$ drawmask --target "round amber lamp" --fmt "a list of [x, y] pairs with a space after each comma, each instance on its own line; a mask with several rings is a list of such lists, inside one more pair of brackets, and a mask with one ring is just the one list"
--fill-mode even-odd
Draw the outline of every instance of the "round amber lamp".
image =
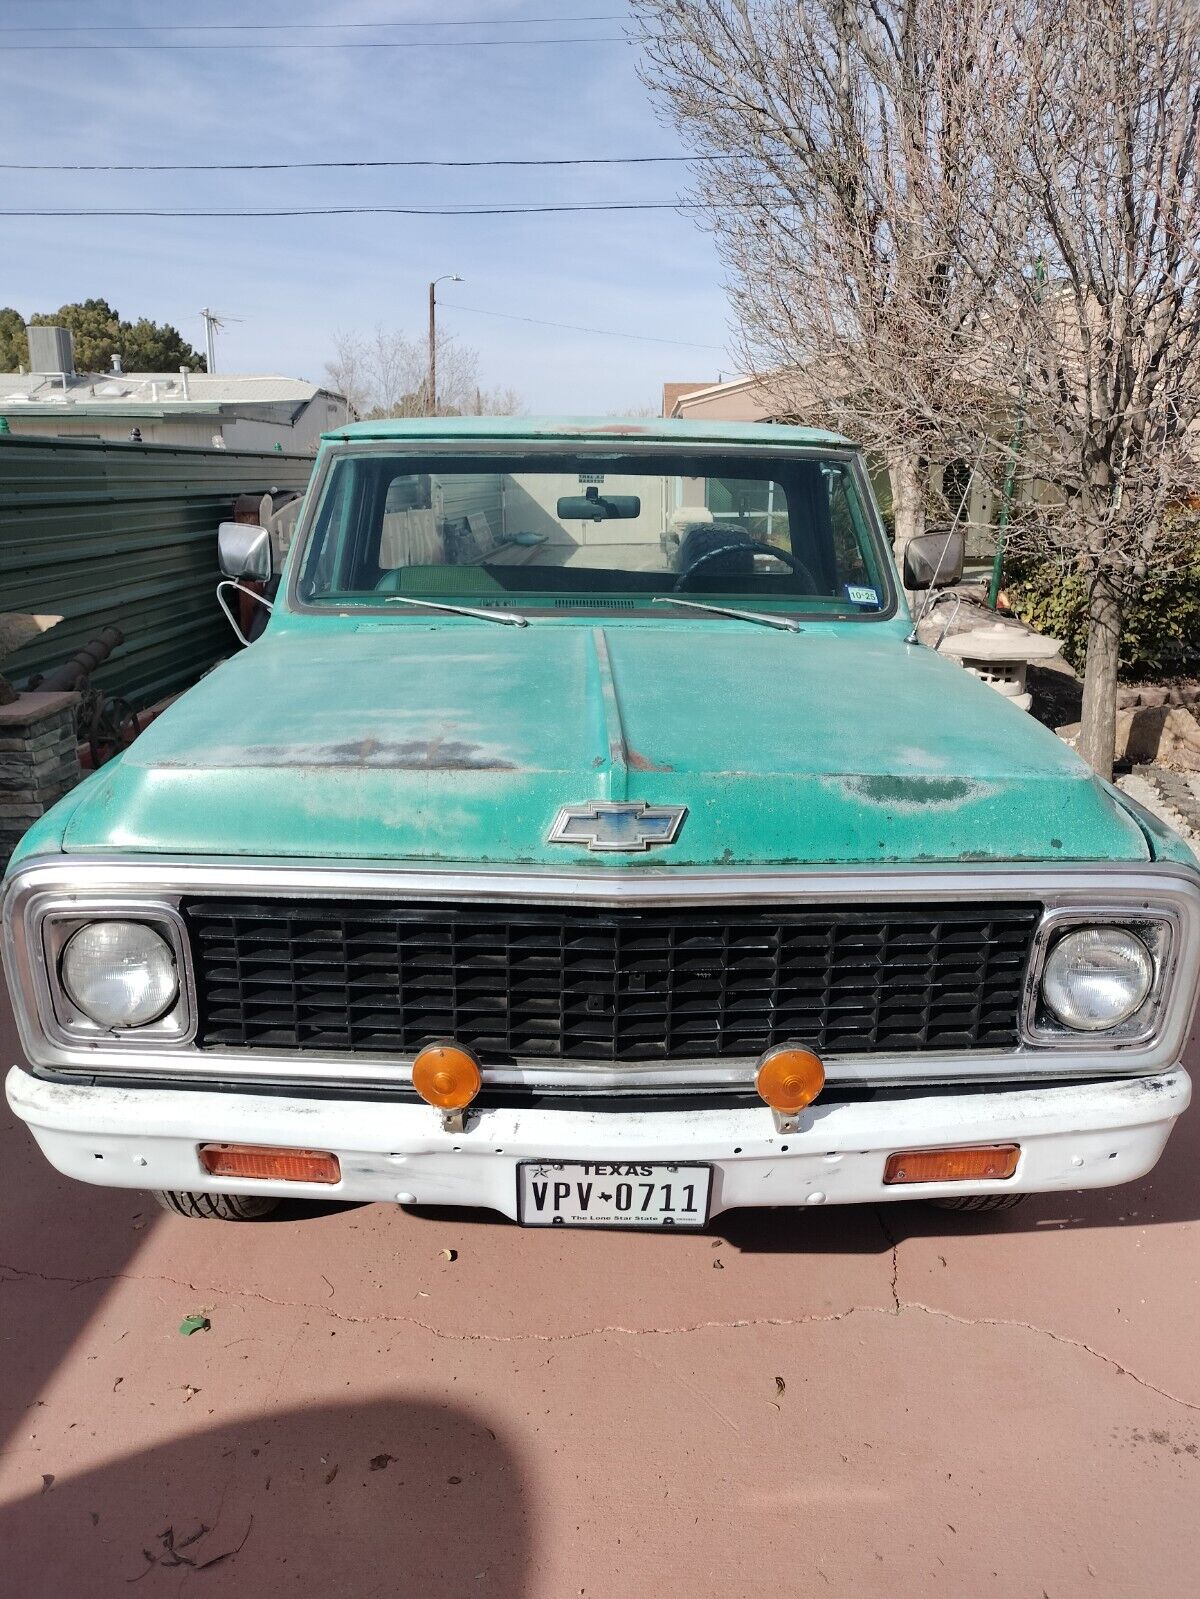
[[812, 1051], [799, 1046], [781, 1045], [768, 1050], [761, 1058], [755, 1081], [756, 1090], [763, 1101], [774, 1110], [786, 1114], [796, 1114], [816, 1099], [825, 1084], [825, 1071], [820, 1058]]
[[458, 1110], [470, 1105], [482, 1086], [482, 1076], [479, 1064], [472, 1053], [456, 1044], [428, 1045], [418, 1053], [413, 1062], [412, 1077], [414, 1089], [425, 1102], [442, 1110]]

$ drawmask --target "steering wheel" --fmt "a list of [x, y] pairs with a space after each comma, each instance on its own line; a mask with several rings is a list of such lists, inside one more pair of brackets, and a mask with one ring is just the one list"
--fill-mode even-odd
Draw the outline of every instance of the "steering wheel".
[[819, 588], [811, 572], [801, 560], [790, 552], [779, 547], [750, 539], [743, 539], [735, 543], [722, 545], [703, 552], [681, 572], [672, 588], [672, 592], [683, 592], [688, 579], [704, 564], [716, 556], [748, 550], [770, 556], [783, 562], [804, 582], [809, 592], [815, 594], [819, 592]]

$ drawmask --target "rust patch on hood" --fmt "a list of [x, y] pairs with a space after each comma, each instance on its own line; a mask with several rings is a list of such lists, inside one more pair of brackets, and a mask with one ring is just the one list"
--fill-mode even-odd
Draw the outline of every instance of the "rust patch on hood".
[[670, 772], [675, 769], [669, 764], [658, 764], [626, 743], [624, 750], [626, 763], [630, 770], [641, 772]]

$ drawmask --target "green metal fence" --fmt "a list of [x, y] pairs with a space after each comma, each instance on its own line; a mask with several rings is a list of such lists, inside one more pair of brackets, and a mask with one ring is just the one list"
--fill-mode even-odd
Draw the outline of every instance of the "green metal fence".
[[32, 675], [62, 664], [109, 622], [121, 627], [126, 641], [94, 675], [94, 681], [139, 708], [187, 686], [236, 643], [215, 602], [217, 525], [229, 516], [236, 495], [304, 488], [312, 466], [311, 457], [118, 442], [0, 435], [0, 611], [62, 614], [64, 622], [8, 658], [2, 670], [19, 687]]

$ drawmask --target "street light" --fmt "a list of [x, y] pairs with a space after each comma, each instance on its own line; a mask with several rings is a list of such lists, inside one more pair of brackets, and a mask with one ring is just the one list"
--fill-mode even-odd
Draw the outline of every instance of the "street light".
[[429, 413], [432, 417], [437, 415], [436, 359], [436, 285], [442, 281], [461, 282], [465, 280], [455, 274], [442, 276], [430, 282], [428, 292], [428, 379]]

